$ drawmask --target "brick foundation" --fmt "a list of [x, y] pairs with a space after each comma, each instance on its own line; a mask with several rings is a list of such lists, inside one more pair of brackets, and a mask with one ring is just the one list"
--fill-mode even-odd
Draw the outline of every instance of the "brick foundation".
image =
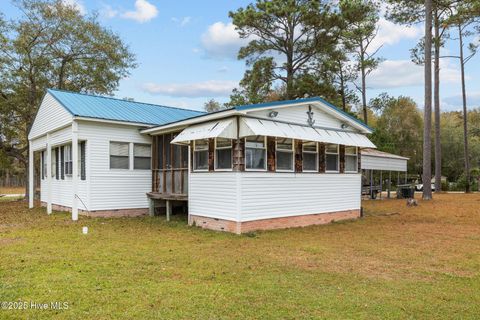
[[192, 215], [189, 216], [189, 224], [198, 226], [199, 227], [219, 231], [225, 231], [239, 234], [259, 230], [265, 230], [289, 228], [299, 227], [303, 227], [311, 225], [317, 225], [330, 223], [336, 221], [355, 219], [360, 217], [360, 209], [355, 210], [351, 210], [335, 212], [286, 217], [266, 219], [242, 222], [238, 222], [214, 218]]
[[[78, 211], [79, 215], [91, 217], [102, 217], [106, 218], [115, 217], [135, 217], [149, 214], [148, 213], [148, 208], [136, 208], [134, 209], [122, 209], [106, 210], [88, 211], [80, 209]], [[52, 210], [57, 211], [62, 211], [71, 212], [71, 207], [56, 204], [52, 204]], [[46, 202], [41, 202], [41, 207], [46, 207]]]

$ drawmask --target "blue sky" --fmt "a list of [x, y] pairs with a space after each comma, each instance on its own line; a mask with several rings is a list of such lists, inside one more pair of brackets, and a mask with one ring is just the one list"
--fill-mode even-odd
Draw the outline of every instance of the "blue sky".
[[[246, 42], [238, 37], [228, 17], [228, 12], [247, 5], [252, 1], [232, 0], [177, 1], [157, 0], [64, 0], [75, 5], [85, 14], [98, 13], [101, 23], [111, 29], [119, 35], [136, 55], [139, 65], [128, 78], [122, 80], [119, 89], [115, 94], [119, 98], [130, 97], [140, 101], [202, 110], [204, 102], [212, 98], [222, 102], [228, 101], [229, 92], [237, 85], [245, 70], [244, 62], [236, 60], [236, 51]], [[422, 108], [423, 102], [423, 68], [410, 63], [410, 50], [423, 34], [422, 26], [407, 27], [394, 25], [382, 18], [379, 22], [379, 33], [375, 42], [375, 46], [383, 45], [378, 54], [385, 60], [368, 78], [368, 97], [372, 98], [383, 91], [395, 96], [402, 95], [411, 96]], [[458, 62], [453, 59], [442, 59], [442, 81], [441, 92], [443, 110], [456, 110], [461, 107], [460, 90], [460, 74]], [[478, 107], [480, 103], [480, 53], [467, 64], [467, 92], [469, 96], [469, 107]], [[7, 18], [18, 17], [18, 12], [10, 3], [0, 9]], [[457, 54], [457, 42], [447, 44], [444, 53]]]

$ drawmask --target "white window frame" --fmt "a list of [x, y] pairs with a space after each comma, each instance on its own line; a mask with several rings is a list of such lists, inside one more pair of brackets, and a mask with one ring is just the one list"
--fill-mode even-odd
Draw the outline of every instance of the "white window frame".
[[[72, 149], [72, 145], [71, 143], [69, 144], [64, 145], [64, 164], [63, 162], [64, 170], [64, 176], [69, 177], [71, 177], [73, 173], [73, 160]], [[72, 172], [69, 172], [68, 167], [68, 163], [71, 163]]]
[[[108, 146], [108, 151], [109, 159], [108, 157], [109, 165], [109, 170], [116, 171], [124, 171], [133, 170], [133, 168], [131, 162], [131, 155], [133, 152], [132, 143], [125, 141], [114, 140], [110, 140]], [[110, 157], [112, 156], [110, 152], [110, 147], [111, 143], [115, 143], [126, 144], [128, 145], [128, 167], [126, 168], [111, 168], [111, 163]]]
[[[358, 147], [350, 146], [346, 146], [345, 149], [345, 173], [358, 173]], [[347, 170], [346, 163], [347, 165], [347, 160], [346, 160], [348, 156], [353, 157], [355, 157], [356, 161], [355, 162], [355, 171], [349, 170]], [[350, 153], [347, 153], [347, 148], [348, 148], [351, 147], [355, 148], [355, 152], [354, 154]]]
[[[277, 138], [275, 138], [275, 166], [276, 172], [295, 172], [295, 139], [289, 138], [280, 138], [281, 139], [290, 139], [292, 142], [292, 146], [291, 150], [282, 149], [278, 149], [277, 143], [279, 138]], [[278, 157], [277, 153], [278, 151], [286, 153], [291, 152], [292, 154], [292, 169], [290, 170], [282, 169], [278, 169], [278, 163], [277, 165]]]
[[[314, 142], [315, 143], [316, 151], [305, 151], [304, 147], [304, 143], [307, 142], [312, 142], [314, 141], [304, 141], [302, 144], [302, 172], [313, 173], [318, 173], [319, 169], [319, 149], [318, 142]], [[314, 154], [315, 154], [315, 170], [305, 170], [304, 167], [304, 159], [303, 153]]]
[[[206, 139], [207, 141], [207, 168], [205, 169], [196, 169], [196, 159], [195, 155], [196, 149], [195, 151], [196, 145], [197, 140], [194, 140], [193, 143], [193, 171], [196, 172], [208, 172], [209, 170], [208, 166], [209, 148], [209, 144], [208, 139]], [[206, 150], [202, 150], [203, 152]], [[203, 138], [202, 140], [204, 140]]]
[[[223, 138], [230, 140], [230, 147], [217, 147], [217, 139], [219, 138], [215, 138], [214, 145], [214, 170], [217, 171], [232, 171], [233, 169], [233, 140], [228, 138]], [[225, 149], [230, 149], [231, 151], [231, 167], [229, 168], [218, 168], [217, 165], [217, 150], [227, 150]]]
[[[328, 145], [326, 145], [325, 150], [325, 172], [328, 173], [339, 173], [340, 159], [339, 146], [341, 145], [335, 144], [329, 144], [332, 145], [336, 145], [337, 149], [337, 151], [336, 153], [330, 152], [328, 152]], [[328, 170], [327, 167], [328, 164], [327, 157], [328, 154], [333, 155], [337, 155], [337, 169], [335, 170]]]
[[[245, 137], [244, 139], [245, 151], [244, 159], [245, 163], [245, 171], [256, 172], [263, 172], [267, 171], [267, 163], [268, 159], [267, 148], [267, 136], [263, 136], [264, 140], [264, 149], [263, 147], [265, 158], [264, 165], [264, 169], [247, 169], [246, 160], [247, 139], [249, 137]], [[260, 148], [250, 148], [253, 149], [262, 149]]]
[[[140, 171], [151, 170], [152, 168], [152, 145], [148, 143], [133, 143], [133, 170], [142, 170]], [[135, 158], [147, 158], [145, 157], [135, 156], [135, 147], [136, 145], [143, 146], [148, 146], [150, 150], [150, 167], [149, 169], [145, 169], [135, 168]]]
[[47, 177], [47, 151], [46, 149], [41, 153], [42, 159], [42, 165], [43, 167], [41, 171], [42, 180], [45, 180]]

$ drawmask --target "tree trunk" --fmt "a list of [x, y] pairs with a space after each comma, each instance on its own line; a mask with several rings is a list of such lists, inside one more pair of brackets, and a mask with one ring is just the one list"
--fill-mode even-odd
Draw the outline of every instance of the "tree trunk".
[[434, 15], [434, 31], [435, 35], [434, 48], [434, 116], [435, 144], [435, 192], [437, 193], [441, 192], [441, 172], [442, 168], [441, 149], [440, 124], [440, 68], [439, 64], [440, 60], [440, 27], [439, 22], [438, 11], [435, 6]]
[[423, 186], [423, 200], [429, 200], [432, 198], [431, 181], [431, 124], [432, 92], [432, 84], [431, 80], [432, 70], [431, 62], [432, 32], [432, 0], [425, 0], [425, 47], [424, 84], [425, 94], [424, 117], [424, 126], [423, 149], [423, 174], [422, 178]]
[[366, 54], [362, 51], [364, 50], [362, 44], [361, 46], [361, 56], [360, 60], [361, 74], [361, 82], [362, 80], [361, 87], [362, 101], [363, 115], [364, 121], [368, 126], [368, 119], [367, 104], [366, 99], [367, 101], [366, 94], [366, 76], [364, 56]]
[[463, 44], [463, 40], [462, 29], [460, 25], [458, 26], [459, 34], [460, 55], [461, 77], [462, 92], [463, 112], [463, 122], [464, 144], [465, 171], [466, 184], [465, 187], [465, 193], [470, 193], [470, 169], [468, 149], [468, 140], [467, 107], [466, 95], [465, 78], [464, 68], [465, 64], [464, 65]]
[[342, 101], [342, 107], [343, 111], [346, 111], [346, 103], [345, 88], [345, 84], [343, 72], [341, 60], [338, 61], [339, 65], [340, 82], [340, 86]]

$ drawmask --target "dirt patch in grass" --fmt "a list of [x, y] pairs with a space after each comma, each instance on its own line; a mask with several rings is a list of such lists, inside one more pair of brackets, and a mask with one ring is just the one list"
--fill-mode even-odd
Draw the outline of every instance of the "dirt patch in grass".
[[25, 192], [25, 188], [23, 187], [0, 187], [0, 194], [24, 194]]
[[[55, 312], [28, 310], [22, 313], [0, 311], [0, 318], [129, 319], [135, 318], [244, 319], [272, 318], [293, 319], [331, 318], [346, 319], [423, 318], [427, 319], [474, 318], [480, 313], [480, 223], [479, 194], [441, 194], [429, 202], [419, 201], [418, 207], [407, 207], [403, 200], [363, 201], [366, 217], [358, 220], [304, 228], [259, 232], [246, 236], [214, 232], [188, 226], [181, 218], [167, 224], [161, 217], [102, 219], [80, 217], [79, 222], [72, 222], [68, 213], [45, 214], [45, 209], [27, 210], [25, 202], [9, 202], [0, 204], [0, 244], [2, 251], [0, 262], [0, 291], [4, 300], [69, 301], [69, 309]], [[89, 226], [88, 236], [81, 233], [82, 226]]]

